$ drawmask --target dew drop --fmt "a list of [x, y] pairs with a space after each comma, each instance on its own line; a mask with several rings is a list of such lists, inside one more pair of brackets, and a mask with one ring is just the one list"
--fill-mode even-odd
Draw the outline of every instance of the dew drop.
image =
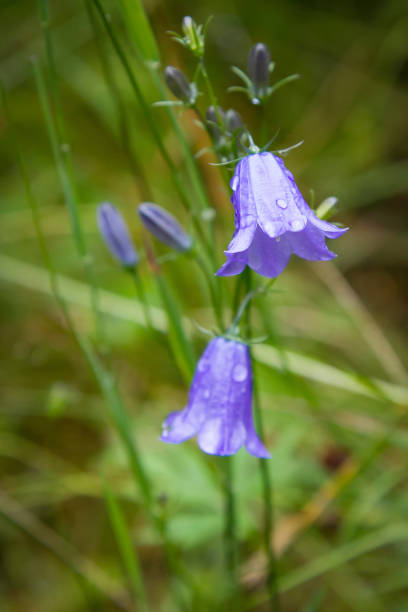
[[286, 209], [288, 205], [286, 201], [282, 199], [278, 199], [276, 202], [278, 206], [282, 209]]
[[205, 389], [203, 393], [203, 395], [204, 399], [208, 399], [210, 397], [210, 393], [209, 389]]
[[234, 367], [232, 375], [234, 381], [236, 382], [240, 382], [244, 381], [247, 377], [248, 375], [248, 371], [247, 367], [241, 364], [239, 364]]
[[290, 221], [290, 225], [291, 229], [293, 232], [297, 232], [302, 230], [305, 228], [307, 221], [306, 217], [302, 215]]

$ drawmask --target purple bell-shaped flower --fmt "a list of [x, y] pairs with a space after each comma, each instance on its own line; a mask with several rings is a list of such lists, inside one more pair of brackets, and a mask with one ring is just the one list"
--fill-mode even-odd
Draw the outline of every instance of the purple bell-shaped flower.
[[163, 425], [162, 441], [177, 444], [197, 435], [199, 446], [204, 452], [215, 455], [233, 455], [244, 445], [249, 453], [261, 458], [269, 458], [270, 455], [256, 433], [252, 416], [252, 376], [250, 356], [248, 346], [238, 341], [217, 337], [210, 341], [198, 363], [190, 389], [188, 403], [185, 409], [169, 414]]
[[325, 238], [338, 238], [347, 230], [320, 219], [312, 211], [301, 194], [290, 171], [286, 168], [282, 159], [268, 152], [247, 155], [237, 164], [231, 186], [233, 190], [232, 201], [235, 212], [235, 233], [226, 251], [227, 261], [218, 271], [217, 275], [226, 276], [240, 274], [247, 265], [262, 276], [273, 278], [277, 277], [287, 265], [292, 253], [304, 259], [320, 261], [329, 260], [337, 256], [326, 247]]

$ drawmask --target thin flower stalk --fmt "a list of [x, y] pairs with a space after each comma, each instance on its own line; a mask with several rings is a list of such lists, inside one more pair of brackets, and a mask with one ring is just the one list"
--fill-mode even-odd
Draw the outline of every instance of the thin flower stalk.
[[[88, 251], [85, 238], [82, 230], [75, 187], [67, 156], [67, 149], [65, 145], [66, 154], [62, 153], [65, 143], [61, 142], [55, 125], [48, 95], [46, 88], [43, 74], [37, 58], [33, 56], [32, 63], [35, 80], [43, 112], [57, 170], [60, 180], [62, 190], [69, 215], [74, 239], [78, 254], [80, 258], [87, 281], [91, 289], [91, 301], [96, 333], [99, 342], [103, 346], [104, 340], [103, 328], [98, 303], [98, 294], [94, 272], [90, 255]], [[63, 119], [60, 116], [60, 125]], [[47, 48], [53, 48], [48, 45]], [[45, 33], [49, 30], [45, 29]]]

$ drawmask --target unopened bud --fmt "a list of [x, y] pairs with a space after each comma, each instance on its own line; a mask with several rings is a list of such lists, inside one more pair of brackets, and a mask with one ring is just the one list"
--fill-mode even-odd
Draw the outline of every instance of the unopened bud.
[[198, 57], [202, 57], [204, 52], [205, 40], [203, 30], [203, 26], [195, 23], [191, 16], [184, 16], [182, 23], [182, 30], [185, 36], [184, 40], [184, 44], [189, 48], [192, 53]]
[[167, 66], [164, 72], [165, 81], [168, 87], [175, 97], [185, 102], [191, 102], [193, 98], [193, 91], [190, 83], [184, 73], [180, 70], [172, 66]]
[[256, 43], [251, 49], [248, 58], [248, 73], [253, 83], [257, 94], [262, 95], [267, 87], [269, 82], [269, 76], [270, 54], [269, 48], [263, 43]]
[[243, 129], [243, 122], [241, 117], [239, 113], [233, 109], [228, 109], [225, 114], [225, 121], [227, 129], [231, 134], [233, 134]]
[[206, 111], [206, 118], [209, 131], [213, 139], [217, 141], [221, 138], [222, 134], [222, 130], [221, 121], [225, 124], [225, 113], [223, 109], [218, 105], [216, 110], [212, 104]]
[[126, 224], [120, 212], [111, 203], [104, 203], [98, 206], [97, 215], [97, 222], [100, 233], [107, 247], [115, 258], [126, 267], [132, 267], [137, 264], [139, 257], [133, 244]]
[[143, 224], [148, 231], [160, 241], [170, 247], [180, 252], [184, 252], [190, 250], [192, 243], [190, 236], [185, 231], [173, 215], [157, 204], [147, 202], [141, 204], [138, 209], [139, 216]]

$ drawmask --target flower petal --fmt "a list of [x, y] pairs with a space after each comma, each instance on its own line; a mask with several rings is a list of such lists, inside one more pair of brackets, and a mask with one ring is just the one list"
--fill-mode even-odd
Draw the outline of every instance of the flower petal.
[[227, 254], [241, 252], [247, 249], [250, 245], [256, 229], [257, 221], [256, 207], [249, 189], [248, 166], [247, 158], [244, 158], [238, 165], [236, 173], [233, 180], [237, 180], [232, 198], [235, 214], [235, 220], [236, 230], [226, 252]]
[[298, 207], [292, 191], [291, 184], [274, 155], [270, 153], [254, 154], [248, 157], [250, 185], [258, 216], [258, 224], [266, 234], [272, 238], [276, 238], [288, 231], [300, 231], [306, 226], [307, 216], [301, 212]]
[[248, 264], [253, 270], [262, 275], [269, 278], [275, 278], [281, 273], [288, 263], [291, 255], [292, 250], [288, 238], [288, 234], [285, 234], [278, 238], [271, 238], [267, 235], [258, 227], [254, 239], [248, 252]]
[[251, 428], [247, 425], [246, 429], [247, 431], [247, 438], [245, 442], [245, 447], [248, 452], [253, 455], [259, 458], [271, 458], [271, 455], [266, 448], [258, 436], [252, 424]]
[[241, 273], [247, 264], [248, 256], [247, 252], [242, 253], [237, 253], [227, 254], [227, 261], [216, 273], [217, 276], [231, 276], [236, 275]]
[[317, 228], [324, 233], [326, 237], [333, 239], [337, 238], [344, 234], [350, 228], [341, 228], [337, 226], [332, 224], [327, 221], [320, 219], [312, 212], [309, 218], [310, 222]]
[[295, 233], [288, 233], [287, 236], [291, 248], [296, 255], [306, 260], [319, 261], [323, 261], [332, 259], [336, 257], [336, 254], [330, 251], [326, 246], [324, 233], [318, 229], [309, 221], [303, 231]]
[[163, 431], [160, 437], [161, 441], [175, 444], [183, 442], [192, 437], [197, 433], [201, 425], [201, 421], [193, 419], [191, 419], [191, 412], [187, 407], [182, 411], [178, 411], [170, 413], [163, 424]]
[[246, 431], [242, 421], [227, 421], [221, 417], [208, 420], [201, 429], [197, 438], [199, 447], [205, 452], [209, 454], [213, 454], [223, 456], [231, 455], [237, 452], [246, 440]]

